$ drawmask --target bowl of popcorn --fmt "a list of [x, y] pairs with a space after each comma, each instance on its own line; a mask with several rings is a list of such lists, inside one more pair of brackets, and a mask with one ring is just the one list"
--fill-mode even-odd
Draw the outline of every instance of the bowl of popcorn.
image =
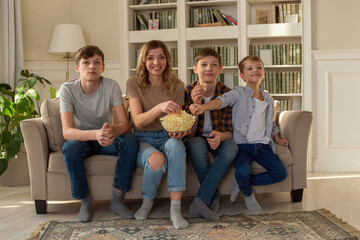
[[178, 113], [171, 113], [159, 119], [164, 129], [168, 132], [186, 132], [191, 130], [195, 122], [196, 118], [197, 117], [189, 114], [184, 110], [182, 110], [180, 114]]

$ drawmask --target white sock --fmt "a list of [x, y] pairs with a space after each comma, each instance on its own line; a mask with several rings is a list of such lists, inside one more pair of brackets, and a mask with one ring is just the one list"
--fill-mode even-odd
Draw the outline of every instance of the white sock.
[[237, 181], [235, 176], [234, 174], [233, 185], [233, 189], [230, 196], [230, 200], [231, 202], [235, 202], [236, 199], [238, 195], [241, 191], [240, 189]]
[[261, 210], [261, 207], [257, 201], [253, 192], [251, 195], [247, 197], [245, 195], [245, 201], [246, 207], [250, 210], [254, 211], [257, 210]]
[[138, 211], [134, 215], [137, 220], [142, 220], [147, 219], [150, 212], [152, 208], [153, 204], [153, 200], [147, 199], [144, 198], [143, 201], [142, 205]]
[[185, 228], [189, 226], [189, 223], [182, 217], [181, 212], [181, 201], [179, 200], [171, 200], [170, 213], [170, 218], [173, 223], [174, 228], [177, 229], [181, 229]]
[[77, 216], [77, 221], [82, 222], [88, 222], [91, 220], [92, 214], [92, 199], [90, 195], [87, 195], [85, 198], [81, 199], [81, 207], [79, 212]]

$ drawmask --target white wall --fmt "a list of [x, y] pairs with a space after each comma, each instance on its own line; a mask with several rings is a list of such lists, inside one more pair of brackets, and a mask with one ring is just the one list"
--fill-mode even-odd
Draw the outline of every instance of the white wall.
[[312, 46], [313, 50], [325, 50], [348, 49], [360, 49], [360, 15], [358, 11], [360, 8], [360, 0], [312, 0]]

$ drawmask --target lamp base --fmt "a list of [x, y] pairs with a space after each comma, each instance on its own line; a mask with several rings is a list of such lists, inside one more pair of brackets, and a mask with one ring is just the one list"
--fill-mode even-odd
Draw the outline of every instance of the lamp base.
[[71, 59], [70, 53], [68, 52], [67, 52], [65, 57], [62, 58], [65, 58], [67, 61], [67, 66], [66, 77], [66, 81], [70, 80], [69, 79], [69, 59]]

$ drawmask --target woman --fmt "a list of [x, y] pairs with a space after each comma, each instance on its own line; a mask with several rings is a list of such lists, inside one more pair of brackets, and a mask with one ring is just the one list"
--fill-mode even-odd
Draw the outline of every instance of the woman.
[[176, 229], [187, 228], [188, 222], [181, 216], [181, 201], [182, 193], [186, 187], [186, 152], [185, 147], [181, 139], [189, 133], [184, 132], [174, 133], [167, 133], [162, 127], [159, 119], [169, 113], [180, 112], [184, 103], [184, 84], [177, 78], [172, 69], [170, 53], [167, 47], [163, 42], [157, 40], [153, 40], [144, 44], [140, 52], [136, 70], [136, 75], [127, 81], [126, 89], [129, 100], [131, 116], [135, 127], [135, 134], [140, 142], [137, 160], [137, 166], [144, 168], [142, 189], [143, 197], [143, 202], [141, 207], [135, 214], [135, 219], [147, 219], [152, 207], [154, 198], [156, 197], [157, 191], [163, 175], [168, 168], [167, 179], [168, 189], [171, 193], [170, 219]]

